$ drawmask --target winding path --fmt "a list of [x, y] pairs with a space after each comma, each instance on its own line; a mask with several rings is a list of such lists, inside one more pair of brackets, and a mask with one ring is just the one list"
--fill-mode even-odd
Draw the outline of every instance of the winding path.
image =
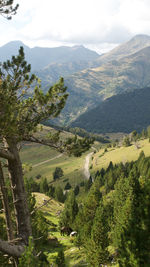
[[32, 168], [39, 166], [51, 161], [61, 157], [63, 154], [60, 154], [56, 156], [55, 157], [44, 161], [36, 164], [32, 165]]
[[94, 152], [92, 152], [88, 154], [85, 159], [84, 170], [84, 175], [87, 180], [88, 180], [90, 176], [89, 167], [90, 158], [92, 157], [93, 153]]

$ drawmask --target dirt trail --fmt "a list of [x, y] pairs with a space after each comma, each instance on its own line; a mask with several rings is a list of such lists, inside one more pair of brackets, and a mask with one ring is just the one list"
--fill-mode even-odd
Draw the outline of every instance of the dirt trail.
[[54, 157], [54, 158], [49, 159], [39, 163], [32, 165], [32, 168], [39, 166], [51, 161], [61, 157], [63, 154], [59, 154], [59, 155]]
[[84, 175], [87, 180], [88, 180], [90, 176], [89, 167], [90, 158], [92, 157], [93, 153], [94, 152], [92, 152], [88, 154], [85, 159], [84, 170]]

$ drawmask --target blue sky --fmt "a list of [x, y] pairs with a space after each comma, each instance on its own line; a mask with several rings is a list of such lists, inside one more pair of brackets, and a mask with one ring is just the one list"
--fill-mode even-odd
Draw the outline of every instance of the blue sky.
[[2, 16], [0, 19], [0, 46], [12, 40], [20, 40], [31, 47], [38, 46], [53, 47], [63, 45], [69, 46], [72, 45], [79, 45], [81, 44], [87, 47], [95, 50], [100, 53], [107, 51], [119, 44], [128, 40], [136, 34], [146, 34], [150, 35], [150, 0], [42, 0], [15, 0], [20, 6], [17, 13], [11, 21], [6, 21]]

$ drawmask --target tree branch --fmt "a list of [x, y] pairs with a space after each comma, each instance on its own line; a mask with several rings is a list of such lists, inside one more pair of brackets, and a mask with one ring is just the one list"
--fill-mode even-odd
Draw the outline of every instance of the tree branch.
[[46, 205], [53, 199], [51, 198], [48, 200], [44, 200], [44, 203], [38, 207], [35, 208], [31, 213], [31, 215], [35, 213], [37, 210]]
[[26, 248], [22, 245], [15, 245], [6, 241], [0, 239], [0, 251], [1, 251], [9, 255], [14, 257], [15, 258], [19, 258], [24, 251], [25, 249]]
[[13, 154], [8, 151], [4, 150], [5, 149], [0, 149], [0, 157], [10, 160], [14, 160], [14, 158]]
[[56, 149], [61, 149], [62, 144], [55, 144], [55, 143], [45, 139], [41, 139], [33, 136], [27, 136], [23, 138], [23, 141], [26, 141], [35, 143], [49, 146]]

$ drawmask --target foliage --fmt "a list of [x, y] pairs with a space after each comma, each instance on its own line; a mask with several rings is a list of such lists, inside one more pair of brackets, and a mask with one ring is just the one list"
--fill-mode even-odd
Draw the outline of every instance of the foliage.
[[110, 264], [112, 260], [122, 266], [149, 266], [150, 256], [149, 257], [150, 241], [149, 235], [150, 227], [149, 219], [150, 213], [150, 197], [149, 193], [150, 187], [149, 171], [150, 165], [150, 158], [146, 158], [142, 151], [137, 161], [129, 163], [114, 165], [111, 162], [106, 170], [97, 171], [95, 175], [95, 180], [84, 203], [80, 207], [78, 214], [75, 220], [76, 229], [79, 235], [79, 246], [84, 246], [90, 266], [97, 266], [100, 264]]
[[66, 190], [72, 189], [71, 188], [71, 186], [69, 182], [67, 182], [64, 188]]
[[129, 133], [135, 130], [139, 132], [144, 128], [146, 129], [149, 124], [149, 117], [150, 111], [149, 102], [150, 92], [150, 88], [144, 88], [144, 85], [143, 88], [122, 94], [120, 94], [113, 96], [101, 103], [97, 105], [97, 107], [90, 110], [79, 116], [71, 125], [73, 127], [82, 127], [87, 131], [93, 133], [99, 133], [97, 134], [103, 133], [120, 132]]
[[62, 168], [58, 167], [56, 167], [54, 172], [53, 175], [53, 180], [55, 181], [64, 175], [63, 172]]
[[[32, 131], [36, 130], [36, 127], [41, 120], [53, 114], [54, 117], [56, 117], [64, 106], [68, 94], [64, 95], [66, 89], [63, 85], [63, 78], [61, 78], [59, 83], [50, 88], [45, 96], [42, 91], [40, 82], [36, 76], [34, 75], [29, 76], [29, 74], [31, 67], [25, 60], [24, 50], [21, 46], [18, 57], [13, 56], [11, 61], [9, 60], [3, 63], [0, 72], [1, 79], [0, 90], [1, 107], [0, 111], [1, 115], [1, 119], [0, 128], [2, 132], [1, 135], [6, 135], [10, 136], [15, 135], [20, 139], [26, 136]], [[34, 85], [34, 93], [32, 97], [26, 97], [30, 87]], [[9, 104], [11, 101], [11, 105]]]
[[62, 203], [64, 203], [65, 200], [65, 196], [61, 187], [59, 186], [58, 185], [55, 189], [55, 194], [54, 195], [56, 200]]
[[42, 178], [40, 182], [40, 192], [43, 193], [47, 193], [49, 190], [49, 186], [46, 178]]
[[108, 259], [108, 254], [109, 256], [108, 249], [108, 225], [106, 212], [104, 207], [103, 206], [102, 202], [98, 208], [97, 208], [95, 216], [93, 225], [91, 231], [91, 237], [86, 244], [86, 248], [88, 260], [89, 261], [91, 266], [100, 266], [98, 265], [103, 264], [107, 263]]
[[76, 185], [74, 189], [74, 193], [76, 197], [79, 193], [80, 189], [79, 185]]
[[56, 259], [56, 263], [58, 266], [59, 267], [65, 267], [66, 266], [65, 263], [64, 253], [62, 249], [60, 251], [59, 249], [58, 255]]
[[64, 209], [61, 215], [59, 224], [61, 225], [59, 226], [63, 226], [72, 227], [78, 212], [78, 205], [75, 198], [74, 192], [71, 190], [68, 194], [65, 203]]
[[123, 141], [123, 146], [127, 147], [131, 145], [130, 141], [128, 136], [126, 136]]
[[1, 1], [0, 2], [0, 14], [5, 17], [9, 20], [12, 18], [12, 15], [15, 15], [17, 10], [19, 6], [18, 4], [15, 6], [13, 6], [13, 4], [14, 0], [3, 0]]
[[38, 259], [35, 257], [34, 252], [34, 247], [33, 243], [32, 238], [29, 238], [29, 245], [25, 248], [25, 252], [24, 252], [19, 260], [19, 264], [18, 267], [34, 267], [35, 265], [39, 267], [40, 266], [38, 262]]

